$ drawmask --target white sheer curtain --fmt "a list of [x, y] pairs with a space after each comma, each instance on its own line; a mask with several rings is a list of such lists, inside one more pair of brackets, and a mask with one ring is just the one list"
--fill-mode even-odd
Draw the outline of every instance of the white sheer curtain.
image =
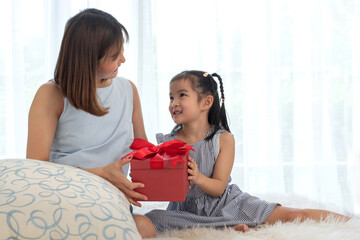
[[66, 20], [81, 9], [95, 7], [111, 13], [126, 26], [130, 34], [130, 41], [125, 50], [126, 61], [120, 74], [136, 82], [141, 96], [146, 129], [149, 139], [155, 143], [155, 132], [168, 132], [174, 127], [167, 111], [168, 97], [168, 84], [171, 77], [184, 69], [198, 69], [219, 73], [224, 81], [226, 105], [230, 121], [230, 127], [236, 139], [236, 158], [232, 176], [235, 183], [249, 193], [295, 193], [323, 203], [333, 204], [344, 211], [360, 214], [360, 189], [355, 185], [359, 182], [360, 106], [360, 32], [360, 5], [357, 1], [329, 0], [296, 1], [276, 0], [241, 1], [229, 0], [135, 1], [129, 0], [115, 1], [25, 1], [15, 0], [1, 2], [0, 19], [2, 34], [0, 42], [0, 158], [25, 156], [28, 107], [38, 87], [51, 78]]

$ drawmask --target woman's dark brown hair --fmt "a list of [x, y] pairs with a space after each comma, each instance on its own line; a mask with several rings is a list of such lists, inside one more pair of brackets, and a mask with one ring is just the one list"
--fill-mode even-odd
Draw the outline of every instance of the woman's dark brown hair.
[[129, 38], [128, 33], [124, 26], [117, 21], [114, 17], [107, 13], [97, 9], [85, 9], [68, 20], [66, 26], [54, 74], [55, 81], [59, 86], [63, 94], [75, 108], [80, 109], [94, 115], [99, 116], [105, 115], [109, 110], [103, 107], [99, 101], [96, 92], [96, 75], [97, 69], [100, 59], [107, 55], [111, 51], [119, 55], [125, 41]]

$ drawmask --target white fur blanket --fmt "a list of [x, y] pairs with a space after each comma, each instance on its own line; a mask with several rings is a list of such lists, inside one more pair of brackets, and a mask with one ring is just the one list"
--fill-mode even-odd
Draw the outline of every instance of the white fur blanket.
[[221, 239], [258, 240], [360, 240], [360, 218], [355, 219], [355, 218], [345, 223], [333, 219], [329, 219], [319, 222], [310, 221], [300, 222], [279, 223], [272, 225], [265, 225], [255, 228], [253, 228], [244, 233], [235, 231], [231, 229], [221, 230], [195, 228], [190, 230], [172, 231], [166, 232], [158, 236], [157, 239], [161, 239], [165, 238], [170, 239]]
[[[198, 240], [202, 239], [211, 240], [220, 239], [259, 240], [360, 240], [360, 217], [356, 216], [346, 223], [333, 218], [329, 218], [319, 222], [308, 220], [304, 222], [297, 222], [299, 221], [284, 223], [278, 222], [277, 224], [271, 225], [263, 225], [255, 228], [251, 228], [245, 233], [235, 231], [231, 229], [222, 230], [218, 230], [206, 228], [196, 228], [185, 230], [179, 230], [169, 231], [158, 235], [155, 239], [189, 239]], [[313, 208], [324, 209], [344, 214], [333, 206], [320, 204], [299, 196], [293, 195], [281, 195], [267, 194], [262, 196], [256, 195], [265, 200], [279, 202], [284, 206], [302, 208]], [[156, 208], [165, 209], [166, 203], [145, 202], [143, 208], [135, 209], [135, 213], [143, 214], [148, 211]]]

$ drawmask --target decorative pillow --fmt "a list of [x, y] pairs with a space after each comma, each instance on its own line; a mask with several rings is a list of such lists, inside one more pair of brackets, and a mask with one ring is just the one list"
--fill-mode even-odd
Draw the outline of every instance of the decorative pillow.
[[128, 239], [141, 239], [129, 208], [130, 204], [124, 194], [109, 182], [97, 176], [80, 169], [69, 166], [43, 161], [24, 159], [6, 159], [0, 161], [0, 239]]

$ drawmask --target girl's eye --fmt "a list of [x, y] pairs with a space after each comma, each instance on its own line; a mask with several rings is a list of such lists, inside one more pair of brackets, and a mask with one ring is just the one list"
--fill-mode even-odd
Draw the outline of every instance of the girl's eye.
[[180, 97], [186, 96], [186, 94], [182, 93], [181, 92]]
[[171, 95], [170, 98], [170, 100], [173, 100], [174, 99]]

